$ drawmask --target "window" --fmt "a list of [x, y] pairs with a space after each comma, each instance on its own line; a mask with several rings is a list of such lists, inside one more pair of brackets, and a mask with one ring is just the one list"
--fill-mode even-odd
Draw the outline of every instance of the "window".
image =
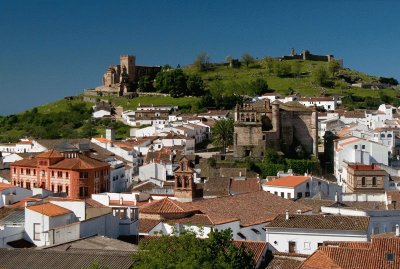
[[33, 229], [34, 237], [33, 239], [37, 241], [38, 240], [40, 240], [41, 228], [41, 224], [39, 223], [34, 223], [33, 225]]
[[284, 192], [281, 192], [280, 195], [283, 199], [284, 197]]
[[62, 178], [62, 171], [58, 171], [57, 173], [57, 177]]
[[62, 185], [58, 185], [57, 188], [57, 192], [60, 193], [62, 192]]
[[33, 169], [33, 174], [35, 177], [36, 173], [36, 169]]
[[363, 148], [361, 149], [365, 149], [365, 145], [360, 146]]
[[26, 174], [29, 175], [30, 175], [31, 172], [30, 169], [26, 169]]
[[357, 149], [359, 147], [356, 145], [354, 145], [354, 149]]
[[54, 171], [51, 171], [51, 175], [53, 178], [55, 174]]
[[13, 173], [16, 174], [16, 168], [14, 166], [13, 171]]
[[69, 178], [69, 172], [66, 172], [66, 178]]
[[88, 172], [80, 172], [80, 178], [87, 179], [88, 177]]
[[372, 185], [375, 186], [377, 185], [377, 181], [376, 177], [373, 177], [372, 180]]
[[290, 241], [289, 242], [289, 253], [295, 253], [296, 251], [296, 242]]
[[373, 234], [379, 234], [379, 226], [375, 226], [373, 229]]
[[291, 193], [287, 193], [287, 199], [291, 199]]
[[67, 186], [65, 187], [67, 196], [69, 195], [69, 187]]
[[380, 136], [381, 138], [385, 138], [385, 134], [381, 134]]
[[363, 187], [366, 186], [366, 181], [365, 177], [362, 177], [362, 178], [361, 182]]
[[392, 137], [392, 134], [388, 134], [387, 137], [390, 138]]
[[31, 186], [30, 182], [26, 182], [25, 185], [26, 185], [26, 189], [29, 189], [30, 191], [31, 187]]
[[88, 196], [88, 187], [80, 187], [79, 190], [79, 195], [80, 197], [84, 197]]
[[298, 192], [300, 193], [297, 193], [297, 199], [303, 198], [302, 197], [302, 192]]
[[277, 195], [278, 195], [278, 192], [275, 191], [274, 194]]
[[305, 197], [310, 197], [310, 192], [305, 192]]

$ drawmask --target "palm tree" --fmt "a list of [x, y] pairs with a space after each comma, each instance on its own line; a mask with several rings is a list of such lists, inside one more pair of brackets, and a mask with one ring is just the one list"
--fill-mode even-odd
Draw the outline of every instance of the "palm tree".
[[224, 119], [217, 121], [215, 125], [212, 128], [212, 140], [214, 145], [217, 146], [222, 146], [222, 153], [225, 154], [226, 152], [226, 147], [229, 145], [233, 144], [234, 123], [232, 119], [228, 118], [230, 119]]

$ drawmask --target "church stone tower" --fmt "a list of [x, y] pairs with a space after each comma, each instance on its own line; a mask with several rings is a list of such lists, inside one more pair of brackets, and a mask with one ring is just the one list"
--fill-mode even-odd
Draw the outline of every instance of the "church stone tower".
[[174, 171], [175, 177], [175, 196], [179, 201], [186, 202], [192, 201], [196, 194], [196, 185], [194, 182], [194, 175], [195, 171], [190, 167], [190, 162], [185, 155], [179, 162], [179, 167]]
[[125, 67], [128, 75], [129, 81], [129, 82], [133, 83], [132, 82], [136, 81], [135, 70], [136, 65], [135, 64], [135, 56], [129, 55], [121, 55], [120, 58], [120, 63], [121, 69]]

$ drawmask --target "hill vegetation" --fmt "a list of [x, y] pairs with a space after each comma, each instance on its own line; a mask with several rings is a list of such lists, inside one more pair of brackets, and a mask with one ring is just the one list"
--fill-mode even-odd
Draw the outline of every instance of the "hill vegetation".
[[[107, 100], [115, 106], [122, 106], [124, 110], [134, 109], [139, 105], [159, 105], [163, 104], [176, 105], [184, 112], [203, 112], [208, 108], [229, 109], [249, 98], [273, 91], [286, 95], [297, 93], [304, 96], [341, 95], [344, 107], [350, 110], [362, 108], [367, 109], [375, 109], [382, 103], [388, 103], [396, 106], [400, 105], [398, 82], [394, 79], [372, 76], [353, 70], [342, 68], [338, 61], [328, 62], [289, 60], [282, 61], [269, 57], [258, 60], [247, 53], [243, 54], [240, 61], [228, 56], [226, 63], [212, 63], [207, 54], [202, 53], [197, 56], [192, 65], [182, 68], [178, 67], [174, 69], [169, 65], [165, 65], [154, 81], [150, 81], [148, 77], [142, 77], [139, 82], [139, 91], [151, 95], [132, 98], [98, 96], [98, 99]], [[0, 117], [0, 143], [14, 142], [23, 137], [31, 137], [39, 139], [74, 138], [92, 137], [102, 135], [106, 127], [113, 127], [117, 130], [116, 135], [121, 138], [129, 135], [129, 127], [121, 123], [108, 120], [93, 120], [91, 116], [93, 103], [83, 101], [82, 95], [72, 100], [61, 100], [31, 109], [19, 114]], [[380, 83], [389, 86], [384, 89], [375, 90], [352, 87], [352, 83]], [[152, 95], [152, 92], [167, 94], [168, 96]]]

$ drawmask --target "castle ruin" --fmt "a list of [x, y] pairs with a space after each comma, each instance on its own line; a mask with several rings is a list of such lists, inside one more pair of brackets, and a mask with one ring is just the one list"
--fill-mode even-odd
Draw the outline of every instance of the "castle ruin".
[[91, 90], [86, 90], [85, 93], [93, 95], [107, 95], [124, 96], [131, 95], [136, 91], [138, 84], [139, 79], [143, 76], [149, 76], [152, 81], [155, 78], [156, 74], [161, 71], [161, 66], [140, 66], [136, 65], [136, 57], [132, 55], [120, 55], [120, 65], [111, 65], [106, 71], [103, 76], [102, 81], [102, 85], [95, 88]]
[[290, 55], [283, 56], [279, 59], [284, 60], [305, 60], [318, 61], [329, 62], [333, 60], [335, 56], [331, 55], [319, 55], [311, 54], [309, 50], [305, 50], [300, 54], [298, 54], [296, 53], [294, 48], [292, 48], [291, 51]]
[[248, 102], [236, 107], [234, 129], [234, 157], [240, 158], [247, 157], [262, 158], [266, 149], [271, 148], [281, 151], [286, 154], [292, 154], [298, 150], [303, 150], [305, 154], [309, 155], [311, 154], [318, 155], [318, 115], [316, 107], [308, 108], [297, 102], [292, 102], [282, 103], [276, 100], [272, 103], [267, 99], [254, 102]]

